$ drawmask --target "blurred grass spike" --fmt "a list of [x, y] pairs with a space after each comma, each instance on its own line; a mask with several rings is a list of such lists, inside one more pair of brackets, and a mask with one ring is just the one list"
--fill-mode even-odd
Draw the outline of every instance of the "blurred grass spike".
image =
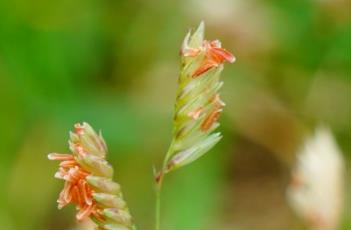
[[336, 142], [330, 130], [326, 127], [320, 126], [312, 137], [308, 138], [297, 156], [297, 162], [292, 174], [292, 179], [287, 191], [287, 196], [290, 204], [294, 210], [308, 225], [310, 229], [321, 230], [330, 230], [339, 229], [339, 224], [342, 214], [344, 198], [344, 185], [343, 181], [344, 175], [344, 160]]
[[65, 180], [65, 185], [58, 198], [58, 208], [60, 209], [69, 204], [75, 204], [77, 208], [78, 212], [76, 216], [77, 220], [81, 221], [89, 217], [98, 225], [96, 229], [105, 230], [109, 229], [114, 230], [119, 230], [121, 229], [132, 230], [136, 229], [134, 225], [128, 208], [121, 192], [119, 184], [112, 181], [113, 169], [106, 160], [107, 148], [101, 133], [98, 135], [88, 123], [76, 124], [74, 132], [70, 132], [69, 146], [73, 154], [62, 154], [52, 153], [47, 156], [51, 160], [57, 160], [61, 161], [59, 169], [55, 176], [56, 178]]
[[168, 173], [191, 163], [202, 156], [218, 143], [221, 138], [220, 132], [213, 133], [215, 129], [219, 126], [218, 120], [223, 110], [225, 103], [221, 100], [218, 92], [224, 83], [220, 79], [220, 75], [223, 69], [223, 62], [233, 63], [236, 59], [232, 54], [223, 48], [219, 40], [209, 41], [204, 39], [204, 34], [205, 26], [202, 21], [194, 33], [188, 32], [183, 42], [180, 50], [181, 60], [181, 68], [178, 81], [178, 85], [173, 122], [173, 137], [161, 169], [155, 176], [157, 192], [156, 217], [156, 229], [159, 230], [160, 212], [160, 192], [164, 175]]

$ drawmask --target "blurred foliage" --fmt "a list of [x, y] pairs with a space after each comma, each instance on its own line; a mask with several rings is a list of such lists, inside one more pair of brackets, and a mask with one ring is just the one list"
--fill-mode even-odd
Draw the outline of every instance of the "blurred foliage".
[[[345, 0], [295, 0], [275, 1], [217, 0], [163, 1], [159, 0], [77, 1], [42, 1], [6, 0], [0, 2], [0, 178], [2, 186], [0, 194], [0, 229], [74, 229], [73, 211], [57, 211], [55, 201], [62, 184], [52, 178], [57, 166], [47, 161], [46, 156], [51, 151], [67, 151], [68, 130], [78, 121], [88, 121], [97, 129], [102, 129], [110, 150], [109, 160], [114, 164], [117, 179], [123, 187], [128, 202], [140, 229], [152, 229], [154, 203], [152, 165], [160, 162], [171, 136], [172, 112], [179, 66], [178, 50], [187, 29], [203, 19], [207, 24], [207, 37], [211, 39], [220, 38], [225, 46], [237, 56], [237, 63], [226, 68], [223, 75], [224, 82], [223, 97], [227, 104], [222, 121], [223, 141], [203, 159], [171, 176], [166, 184], [163, 205], [164, 229], [233, 229], [233, 226], [243, 229], [296, 229], [300, 223], [289, 210], [284, 199], [284, 191], [293, 157], [303, 138], [318, 123], [322, 122], [331, 126], [346, 157], [350, 158], [351, 144], [351, 3]], [[350, 207], [346, 206], [344, 229], [351, 225]], [[251, 200], [260, 201], [250, 205]]]

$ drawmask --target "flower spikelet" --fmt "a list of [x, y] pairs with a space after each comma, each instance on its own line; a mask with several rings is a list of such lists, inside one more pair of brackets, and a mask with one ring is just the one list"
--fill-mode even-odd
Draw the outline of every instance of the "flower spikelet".
[[99, 230], [128, 230], [135, 229], [129, 210], [121, 192], [120, 185], [112, 180], [113, 174], [113, 169], [106, 159], [107, 148], [104, 140], [101, 134], [97, 134], [90, 125], [86, 123], [80, 124], [79, 123], [74, 126], [74, 131], [70, 133], [69, 146], [72, 154], [64, 154], [52, 153], [47, 156], [51, 160], [57, 160], [61, 161], [58, 172], [56, 172], [55, 177], [66, 181], [57, 201], [59, 210], [69, 204], [74, 204], [77, 209], [76, 220], [81, 221], [89, 217], [96, 222]]
[[181, 57], [181, 67], [178, 85], [173, 123], [173, 138], [160, 173], [156, 176], [156, 180], [166, 173], [188, 164], [199, 158], [212, 148], [221, 138], [220, 132], [212, 133], [219, 125], [218, 120], [225, 104], [221, 99], [218, 92], [224, 83], [220, 79], [220, 75], [223, 69], [223, 63], [228, 62], [232, 63], [236, 60], [231, 53], [221, 47], [221, 44], [219, 40], [209, 41], [204, 39], [204, 23], [202, 22], [194, 33], [189, 32], [186, 36], [181, 47], [180, 53]]

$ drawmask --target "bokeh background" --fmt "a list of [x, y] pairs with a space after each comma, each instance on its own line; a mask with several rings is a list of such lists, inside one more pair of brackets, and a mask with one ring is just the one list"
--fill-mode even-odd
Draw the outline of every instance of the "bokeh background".
[[[154, 203], [152, 166], [160, 164], [171, 137], [172, 113], [179, 67], [179, 47], [188, 29], [196, 27], [201, 20], [206, 21], [206, 36], [210, 39], [220, 38], [224, 46], [235, 54], [237, 62], [226, 67], [223, 73], [224, 86], [222, 95], [227, 105], [221, 120], [221, 130], [225, 137], [214, 149], [200, 160], [169, 176], [164, 186], [162, 206], [162, 227], [167, 230], [258, 229], [262, 230], [303, 229], [303, 225], [286, 203], [286, 187], [290, 179], [290, 169], [294, 163], [295, 154], [305, 136], [311, 133], [317, 124], [324, 123], [332, 129], [348, 164], [351, 151], [351, 2], [347, 0], [179, 0], [118, 0], [114, 1], [78, 0], [45, 1], [1, 0], [0, 5], [0, 224], [0, 230], [50, 230], [75, 229], [74, 207], [58, 211], [55, 203], [63, 182], [52, 178], [58, 163], [47, 161], [47, 152], [67, 152], [68, 132], [77, 121], [88, 121], [94, 128], [102, 130], [109, 147], [109, 159], [115, 168], [115, 179], [119, 181], [139, 229], [153, 229]], [[346, 197], [341, 229], [351, 229], [351, 204]], [[346, 177], [346, 195], [350, 190], [350, 177]]]

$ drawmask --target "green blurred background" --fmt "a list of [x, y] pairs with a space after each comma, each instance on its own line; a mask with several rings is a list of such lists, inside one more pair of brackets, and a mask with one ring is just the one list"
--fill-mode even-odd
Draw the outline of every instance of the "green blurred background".
[[[223, 46], [235, 54], [237, 61], [234, 65], [226, 65], [223, 77], [225, 83], [222, 94], [227, 106], [221, 120], [220, 130], [224, 133], [223, 141], [201, 160], [169, 176], [165, 183], [162, 205], [162, 230], [256, 229], [265, 230], [301, 229], [301, 222], [288, 207], [285, 196], [285, 190], [296, 151], [304, 138], [320, 121], [331, 127], [348, 162], [351, 150], [351, 2], [346, 0], [179, 0], [118, 0], [114, 1], [78, 0], [45, 1], [1, 0], [0, 8], [0, 230], [74, 229], [74, 207], [58, 211], [55, 203], [63, 182], [52, 178], [58, 164], [47, 161], [47, 153], [54, 151], [67, 152], [68, 132], [76, 122], [85, 121], [102, 130], [109, 147], [109, 159], [115, 168], [115, 179], [120, 182], [139, 229], [153, 229], [154, 198], [152, 166], [160, 164], [171, 137], [172, 113], [179, 67], [179, 47], [188, 29], [195, 27], [202, 20], [206, 21], [207, 39], [221, 39]], [[346, 201], [342, 229], [351, 229], [350, 202]]]

